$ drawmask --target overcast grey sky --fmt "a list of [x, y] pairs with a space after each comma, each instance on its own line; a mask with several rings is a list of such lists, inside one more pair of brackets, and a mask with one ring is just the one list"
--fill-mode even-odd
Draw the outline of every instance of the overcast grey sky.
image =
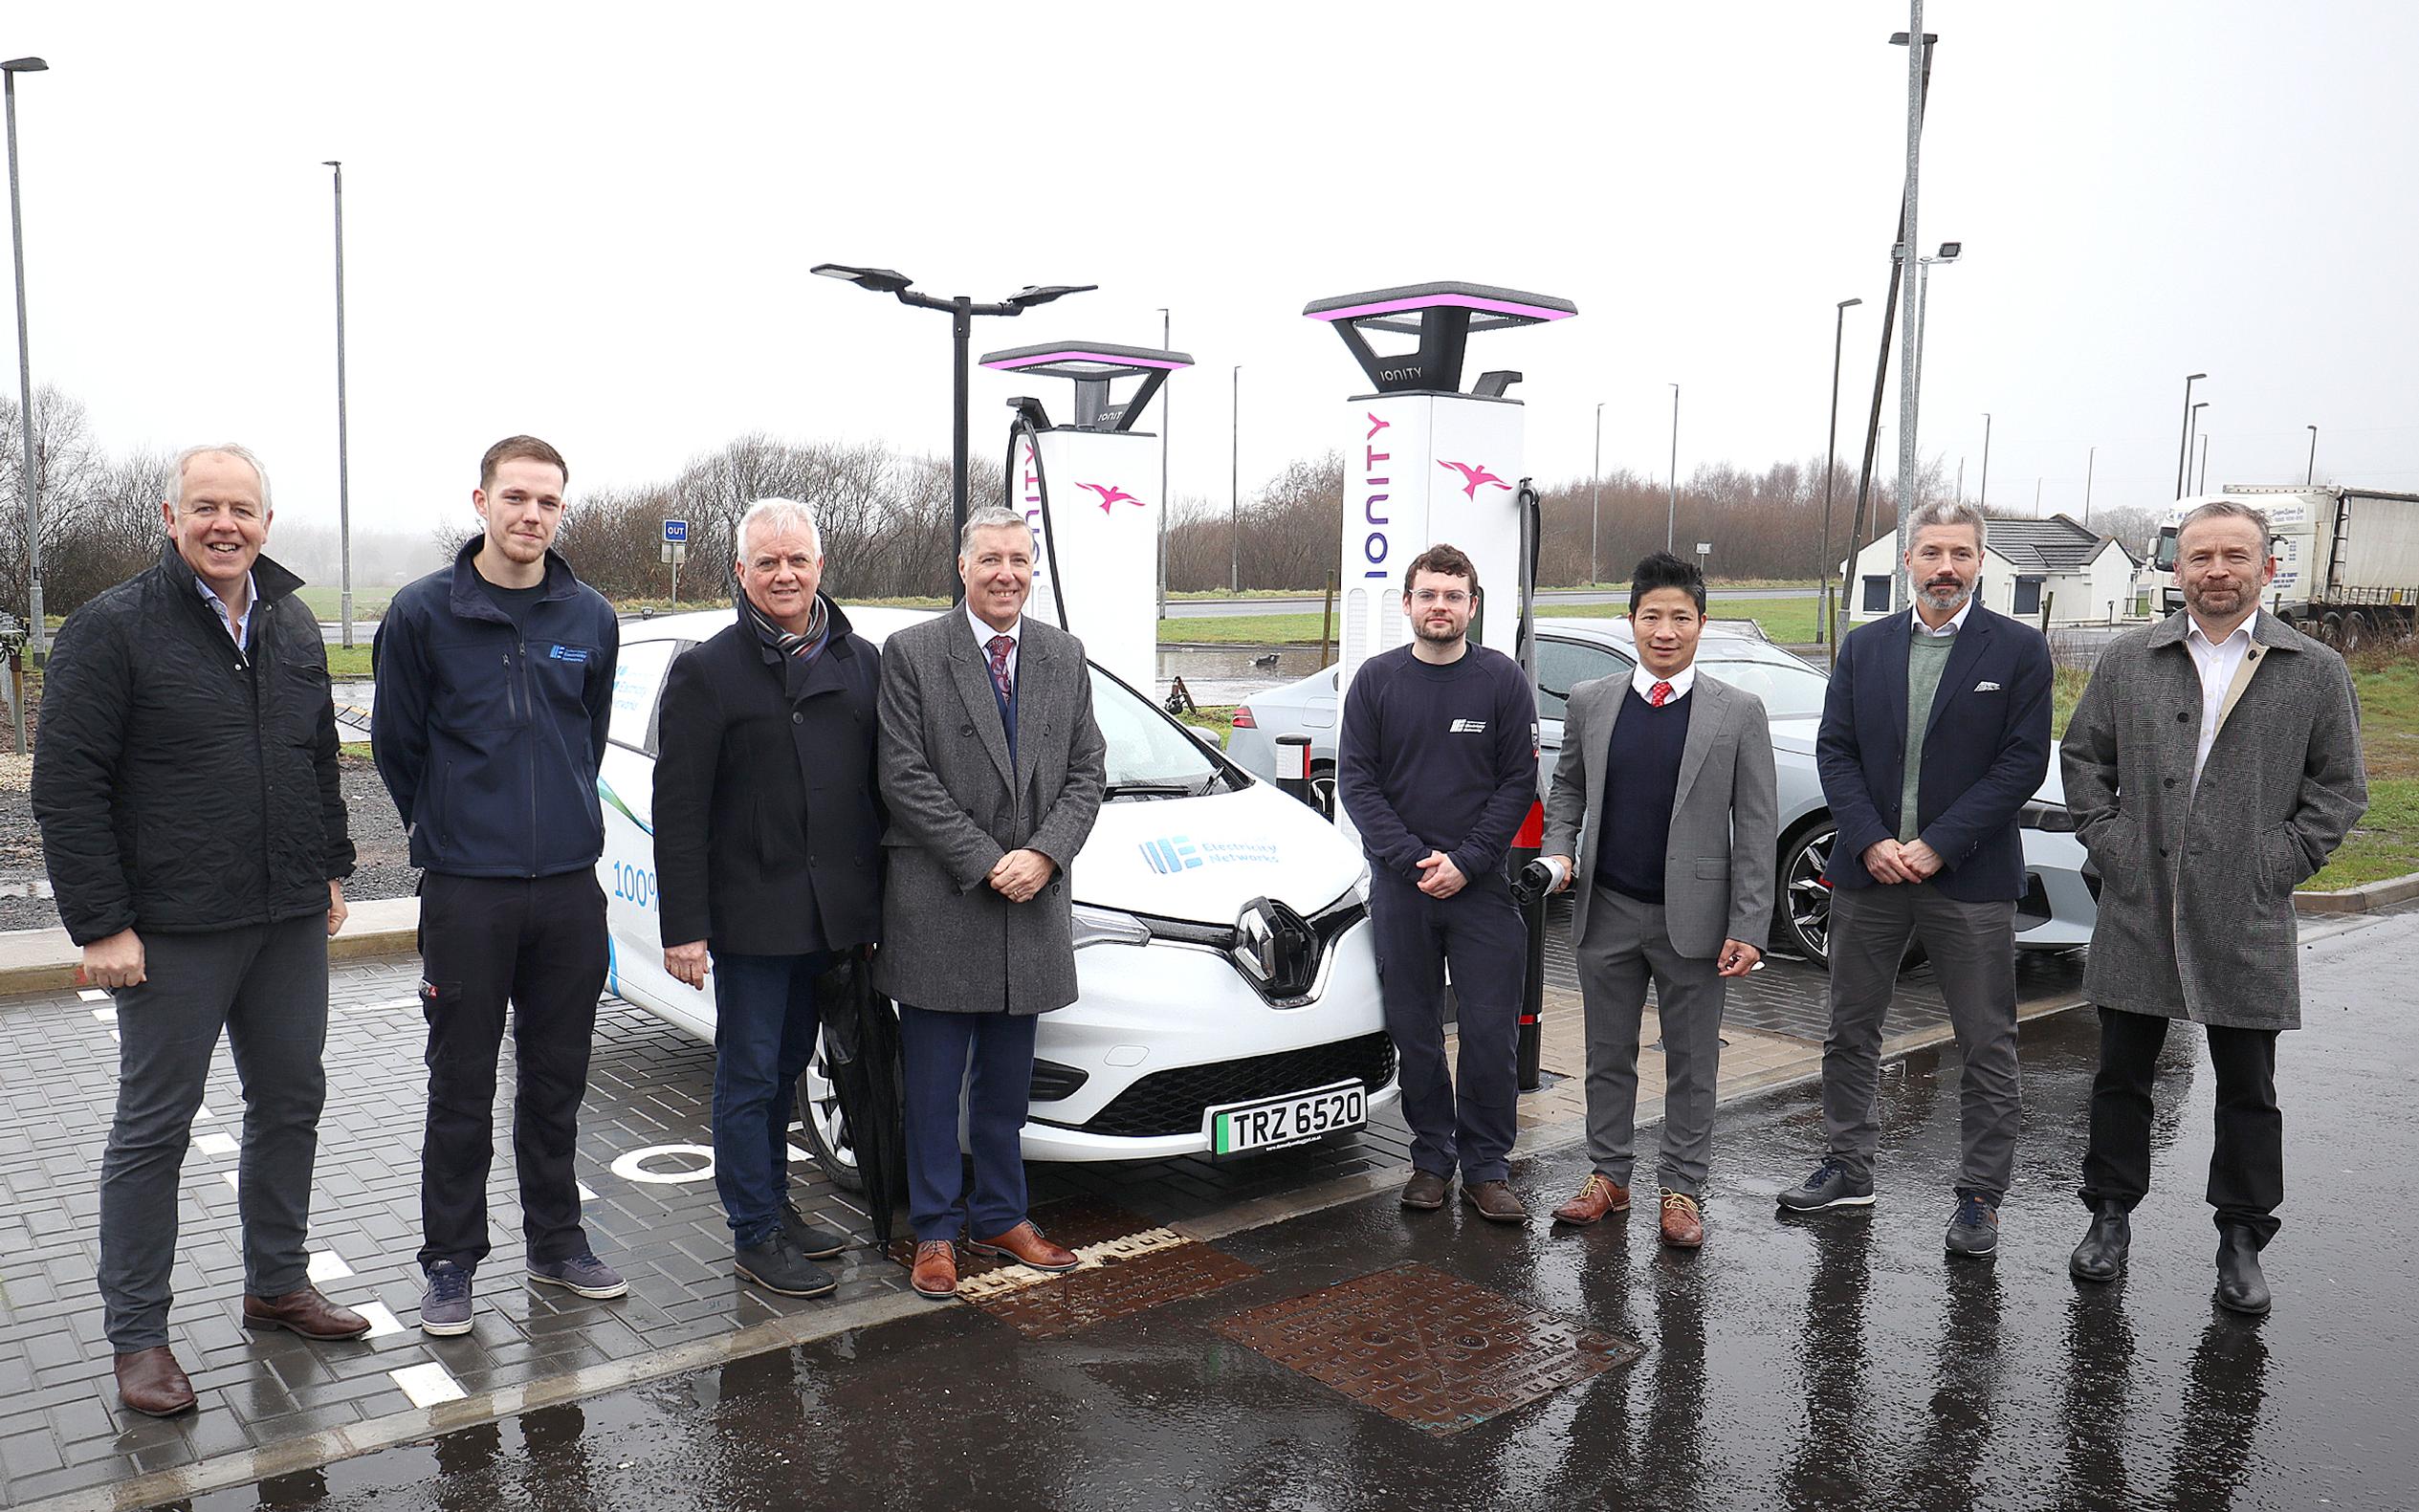
[[[283, 515], [333, 519], [336, 478], [329, 157], [344, 160], [355, 519], [414, 528], [466, 509], [480, 450], [516, 429], [556, 440], [581, 486], [670, 477], [690, 457], [745, 430], [948, 451], [947, 320], [805, 273], [819, 260], [894, 266], [935, 292], [997, 298], [1028, 282], [1099, 283], [1101, 291], [977, 328], [976, 351], [1071, 337], [1155, 345], [1162, 304], [1199, 367], [1172, 382], [1175, 492], [1226, 498], [1230, 368], [1240, 362], [1242, 486], [1344, 438], [1344, 400], [1364, 385], [1334, 337], [1298, 313], [1308, 298], [1437, 277], [1499, 283], [1575, 299], [1576, 319], [1479, 340], [1474, 362], [1526, 371], [1529, 471], [1545, 480], [1585, 475], [1599, 401], [1606, 467], [1664, 468], [1671, 382], [1682, 383], [1679, 468], [1820, 453], [1835, 300], [1852, 296], [1840, 434], [1853, 455], [1873, 360], [1903, 155], [1905, 5], [1870, 0], [1678, 5], [181, 5], [19, 0], [0, 15], [0, 55], [45, 55], [53, 71], [18, 81], [35, 379], [81, 398], [112, 449], [238, 437], [270, 460]], [[2096, 504], [2158, 502], [2173, 493], [2183, 374], [2205, 369], [2210, 483], [2298, 480], [2313, 422], [2320, 476], [2419, 492], [2413, 228], [2419, 148], [2406, 83], [2419, 49], [2419, 8], [2398, 3], [1933, 4], [1924, 24], [1940, 35], [1923, 171], [1923, 242], [1963, 239], [1967, 258], [1933, 278], [1921, 445], [1979, 484], [1983, 410], [1992, 412], [1991, 502], [2078, 510], [2089, 447], [2099, 446]], [[977, 371], [976, 452], [1001, 448], [1011, 380]]]

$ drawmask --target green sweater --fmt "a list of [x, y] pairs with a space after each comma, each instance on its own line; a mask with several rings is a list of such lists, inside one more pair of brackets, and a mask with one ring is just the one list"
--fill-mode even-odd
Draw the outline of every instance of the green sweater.
[[1942, 675], [1954, 646], [1956, 635], [1936, 636], [1920, 630], [1910, 636], [1908, 670], [1908, 728], [1906, 735], [1901, 818], [1897, 837], [1903, 844], [1919, 840], [1918, 800], [1924, 738]]

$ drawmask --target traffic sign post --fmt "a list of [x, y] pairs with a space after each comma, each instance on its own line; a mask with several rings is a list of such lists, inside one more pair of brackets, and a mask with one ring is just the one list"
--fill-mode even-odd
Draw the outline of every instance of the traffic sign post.
[[671, 598], [673, 607], [678, 608], [678, 576], [680, 564], [685, 559], [690, 523], [684, 519], [664, 519], [663, 524], [662, 560], [671, 566]]
[[1698, 541], [1696, 545], [1696, 554], [1698, 558], [1698, 565], [1701, 577], [1703, 576], [1707, 559], [1712, 549], [1712, 543], [1705, 541]]

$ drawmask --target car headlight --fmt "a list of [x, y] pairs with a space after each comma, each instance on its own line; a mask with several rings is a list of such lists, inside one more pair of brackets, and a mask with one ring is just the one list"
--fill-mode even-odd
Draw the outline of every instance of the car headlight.
[[1101, 944], [1147, 945], [1152, 937], [1149, 929], [1133, 914], [1076, 903], [1071, 909], [1074, 950]]
[[2019, 816], [2020, 827], [2056, 833], [2074, 833], [2077, 826], [2071, 811], [2065, 805], [2037, 800], [2024, 804]]

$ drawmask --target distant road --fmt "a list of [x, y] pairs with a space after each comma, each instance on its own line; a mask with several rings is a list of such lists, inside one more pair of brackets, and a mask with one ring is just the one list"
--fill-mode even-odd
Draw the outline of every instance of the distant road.
[[[1323, 598], [1314, 596], [1239, 599], [1172, 599], [1168, 605], [1168, 618], [1215, 618], [1314, 612], [1322, 609]], [[1539, 603], [1547, 604], [1585, 604], [1627, 602], [1627, 589], [1547, 589], [1539, 594]], [[1770, 600], [1813, 597], [1814, 590], [1810, 587], [1792, 588], [1710, 588], [1709, 600]]]

